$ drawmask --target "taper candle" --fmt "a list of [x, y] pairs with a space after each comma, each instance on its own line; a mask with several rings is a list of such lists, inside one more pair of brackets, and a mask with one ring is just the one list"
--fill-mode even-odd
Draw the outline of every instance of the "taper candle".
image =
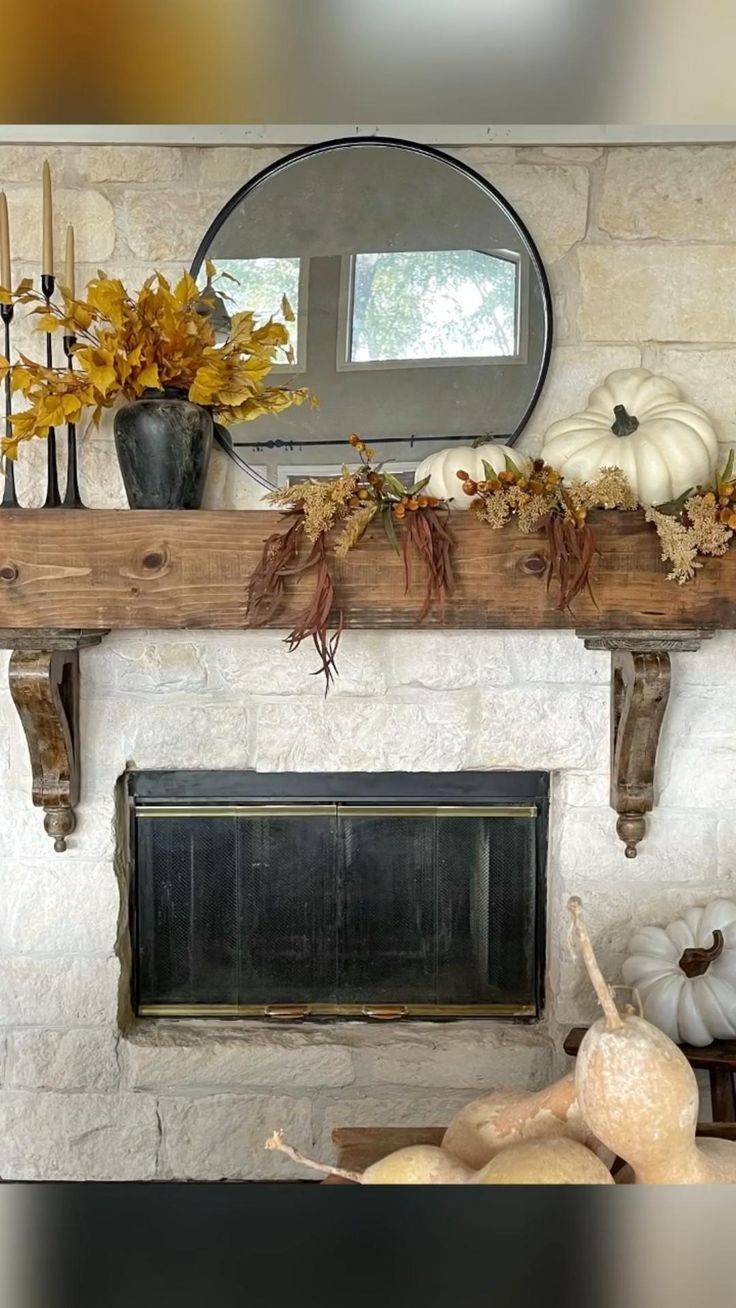
[[43, 240], [41, 274], [53, 276], [54, 272], [53, 239], [53, 216], [50, 164], [45, 159], [43, 166], [42, 180], [43, 186]]
[[66, 236], [64, 280], [64, 286], [69, 292], [72, 298], [75, 298], [75, 239], [73, 225], [67, 225]]
[[0, 192], [0, 284], [5, 290], [10, 290], [12, 277], [11, 269], [8, 210], [6, 192]]

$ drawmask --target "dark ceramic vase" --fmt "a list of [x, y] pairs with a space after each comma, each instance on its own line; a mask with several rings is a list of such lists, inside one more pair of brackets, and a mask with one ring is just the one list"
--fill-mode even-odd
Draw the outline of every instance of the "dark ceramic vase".
[[197, 509], [201, 506], [213, 437], [213, 425], [210, 412], [186, 399], [186, 391], [148, 391], [139, 399], [127, 404], [115, 413], [114, 426], [116, 449], [129, 506], [134, 509]]

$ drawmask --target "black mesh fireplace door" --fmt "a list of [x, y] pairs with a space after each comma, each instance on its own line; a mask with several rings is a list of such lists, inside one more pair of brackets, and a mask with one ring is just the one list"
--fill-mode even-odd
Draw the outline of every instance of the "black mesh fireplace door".
[[548, 776], [542, 773], [364, 774], [268, 774], [216, 772], [130, 772], [127, 778], [130, 813], [131, 921], [134, 950], [134, 1005], [140, 1017], [259, 1017], [275, 1019], [539, 1017], [542, 1005]]

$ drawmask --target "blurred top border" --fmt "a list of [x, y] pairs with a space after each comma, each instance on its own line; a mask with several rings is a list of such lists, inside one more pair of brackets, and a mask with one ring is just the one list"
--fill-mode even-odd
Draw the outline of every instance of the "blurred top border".
[[331, 138], [385, 136], [409, 139], [428, 144], [452, 146], [484, 145], [488, 146], [605, 145], [730, 143], [736, 141], [736, 124], [623, 124], [547, 124], [495, 125], [473, 124], [275, 124], [33, 124], [0, 124], [0, 144], [140, 144], [182, 146], [303, 145]]

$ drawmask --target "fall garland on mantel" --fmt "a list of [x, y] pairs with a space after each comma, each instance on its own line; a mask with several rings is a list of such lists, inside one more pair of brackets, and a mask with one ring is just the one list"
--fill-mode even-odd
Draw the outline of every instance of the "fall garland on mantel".
[[699, 556], [719, 556], [726, 552], [736, 529], [736, 476], [734, 472], [734, 451], [730, 450], [725, 468], [716, 474], [714, 489], [705, 487], [687, 491], [669, 505], [649, 506], [645, 509], [646, 520], [654, 526], [660, 538], [663, 561], [671, 564], [669, 579], [684, 583], [694, 578], [696, 570], [702, 567]]
[[[426, 494], [427, 477], [409, 487], [373, 461], [375, 453], [355, 434], [348, 439], [361, 460], [358, 469], [343, 468], [340, 476], [325, 482], [308, 481], [269, 493], [266, 501], [285, 510], [286, 527], [271, 534], [265, 541], [262, 556], [250, 579], [246, 616], [252, 626], [263, 626], [277, 615], [289, 581], [312, 577], [312, 593], [286, 641], [292, 651], [311, 637], [318, 652], [327, 692], [337, 672], [336, 655], [343, 628], [341, 612], [330, 632], [336, 599], [329, 554], [341, 557], [357, 546], [370, 522], [379, 517], [390, 544], [403, 555], [406, 589], [410, 586], [415, 557], [424, 574], [424, 598], [419, 617], [421, 622], [435, 605], [441, 609], [454, 588], [452, 552], [454, 541], [450, 525], [451, 502]], [[618, 467], [603, 469], [593, 481], [564, 484], [560, 474], [540, 459], [524, 460], [521, 469], [506, 456], [506, 470], [497, 473], [485, 462], [486, 479], [474, 482], [465, 471], [458, 471], [461, 493], [472, 497], [470, 510], [478, 520], [497, 530], [513, 520], [522, 533], [544, 532], [547, 544], [547, 586], [557, 588], [560, 609], [568, 609], [583, 589], [590, 591], [590, 568], [598, 549], [587, 515], [594, 509], [633, 510], [641, 506], [627, 479]], [[689, 581], [701, 565], [699, 556], [724, 554], [736, 529], [736, 481], [732, 452], [724, 471], [716, 476], [715, 488], [693, 488], [669, 504], [645, 507], [645, 516], [659, 534], [663, 561], [671, 564], [670, 580]], [[329, 544], [328, 535], [340, 524], [340, 532]]]
[[[313, 576], [312, 594], [286, 642], [293, 651], [307, 638], [314, 640], [328, 691], [336, 672], [335, 658], [342, 631], [342, 614], [338, 618], [335, 630], [329, 635], [329, 624], [336, 598], [329, 563], [327, 535], [338, 523], [345, 523], [332, 547], [336, 556], [344, 556], [357, 545], [370, 522], [379, 515], [390, 543], [403, 554], [406, 588], [411, 584], [412, 556], [416, 555], [424, 570], [425, 594], [419, 620], [423, 620], [435, 604], [441, 609], [454, 588], [452, 553], [454, 540], [448, 526], [449, 504], [422, 493], [427, 479], [407, 488], [393, 474], [371, 464], [375, 454], [354, 434], [348, 439], [360, 458], [360, 467], [351, 471], [344, 467], [340, 476], [327, 482], [309, 481], [268, 493], [267, 502], [286, 509], [287, 528], [268, 537], [248, 589], [247, 617], [254, 626], [262, 626], [277, 613], [288, 579]], [[300, 557], [306, 543], [306, 555]]]

